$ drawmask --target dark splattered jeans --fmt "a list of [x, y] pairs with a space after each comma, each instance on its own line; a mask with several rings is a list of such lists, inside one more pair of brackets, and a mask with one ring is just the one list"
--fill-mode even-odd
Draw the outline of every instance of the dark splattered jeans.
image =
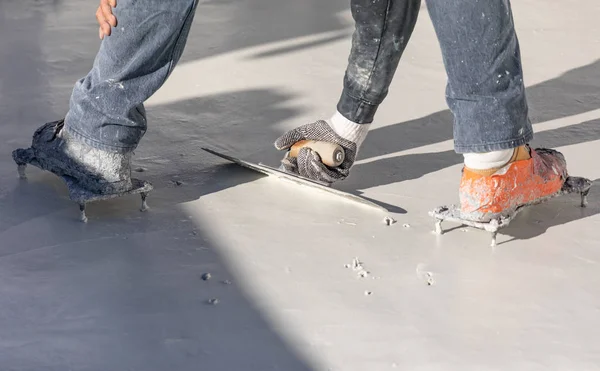
[[[471, 152], [486, 152], [517, 147], [530, 141], [533, 136], [525, 94], [519, 48], [509, 0], [427, 0], [427, 7], [440, 44], [448, 79], [446, 93], [447, 102], [454, 116], [454, 136], [455, 150], [460, 153]], [[420, 8], [420, 0], [352, 0], [351, 7], [356, 24], [349, 61], [344, 81], [344, 89], [338, 104], [338, 110], [349, 120], [359, 123], [371, 123], [378, 106], [384, 100], [400, 59], [414, 28]]]
[[[75, 84], [65, 122], [66, 129], [73, 135], [97, 148], [123, 152], [135, 149], [148, 127], [143, 103], [160, 88], [174, 68], [183, 52], [198, 0], [120, 0], [114, 11], [119, 23], [111, 35], [103, 41], [90, 73]], [[448, 76], [447, 101], [455, 117], [454, 134], [456, 152], [478, 152], [512, 148], [531, 140], [532, 130], [527, 114], [518, 43], [508, 0], [428, 0], [428, 9], [440, 43]], [[378, 105], [384, 100], [402, 53], [412, 33], [420, 7], [420, 0], [351, 0], [351, 8], [356, 25], [342, 96], [337, 109], [350, 120], [361, 123], [371, 123]]]

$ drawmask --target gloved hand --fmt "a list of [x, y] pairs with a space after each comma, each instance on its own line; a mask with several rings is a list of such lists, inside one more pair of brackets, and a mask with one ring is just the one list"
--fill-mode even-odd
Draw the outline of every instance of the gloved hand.
[[302, 148], [298, 153], [296, 158], [290, 157], [288, 152], [281, 162], [285, 170], [313, 180], [324, 182], [330, 184], [345, 179], [349, 174], [350, 169], [354, 163], [357, 151], [357, 143], [346, 139], [338, 135], [330, 126], [326, 121], [320, 120], [315, 122], [298, 127], [285, 133], [276, 140], [275, 147], [279, 150], [288, 150], [297, 142], [303, 140], [314, 140], [333, 143], [340, 145], [343, 149], [345, 153], [345, 159], [338, 167], [332, 168], [323, 164], [319, 155], [314, 151], [309, 148]]

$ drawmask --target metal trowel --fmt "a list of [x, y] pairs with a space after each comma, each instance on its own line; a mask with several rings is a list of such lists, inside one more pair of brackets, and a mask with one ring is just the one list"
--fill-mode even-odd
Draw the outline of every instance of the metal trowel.
[[[277, 169], [261, 163], [253, 163], [221, 153], [211, 149], [205, 148], [201, 148], [205, 151], [212, 154], [247, 168], [279, 179], [287, 180], [300, 185], [312, 187], [312, 188], [342, 197], [348, 200], [383, 211], [389, 211], [382, 206], [359, 196], [333, 188], [328, 184], [303, 177], [286, 171], [281, 167]], [[300, 149], [304, 147], [308, 147], [318, 153], [323, 163], [328, 166], [333, 167], [339, 166], [344, 160], [345, 156], [343, 148], [336, 144], [332, 143], [308, 140], [304, 140], [296, 143], [290, 148], [289, 156], [296, 157]]]

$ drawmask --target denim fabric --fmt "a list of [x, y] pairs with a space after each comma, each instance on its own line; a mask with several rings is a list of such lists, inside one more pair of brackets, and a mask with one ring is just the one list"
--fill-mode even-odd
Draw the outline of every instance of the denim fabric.
[[[441, 49], [448, 79], [446, 94], [447, 103], [454, 116], [454, 135], [455, 151], [459, 153], [484, 152], [513, 148], [526, 143], [532, 139], [533, 133], [529, 119], [521, 65], [519, 45], [515, 31], [509, 0], [427, 0], [427, 6]], [[371, 123], [379, 105], [385, 98], [402, 54], [414, 28], [420, 6], [420, 0], [352, 0], [351, 8], [356, 24], [349, 61], [344, 80], [344, 88], [338, 104], [338, 111], [350, 120], [359, 123]]]
[[344, 88], [337, 107], [338, 111], [348, 119], [357, 123], [371, 123], [378, 107], [387, 95], [389, 86], [392, 81], [402, 54], [413, 31], [416, 23], [420, 7], [420, 0], [351, 0], [351, 10], [355, 23], [355, 29], [352, 39], [352, 45], [344, 80]]
[[[533, 136], [529, 120], [521, 67], [519, 46], [508, 0], [428, 0], [427, 7], [439, 41], [448, 78], [446, 94], [447, 102], [454, 115], [454, 130], [455, 150], [460, 153], [493, 151], [511, 148], [527, 143]], [[146, 131], [146, 118], [143, 102], [158, 90], [169, 76], [183, 52], [198, 0], [121, 0], [114, 11], [119, 23], [110, 37], [104, 38], [89, 75], [76, 83], [70, 101], [70, 109], [65, 119], [65, 128], [72, 135], [97, 148], [119, 152], [134, 150]], [[385, 98], [403, 52], [412, 34], [420, 8], [420, 0], [351, 0], [351, 11], [356, 23], [342, 94], [337, 106], [339, 112], [350, 120], [359, 123], [371, 123], [377, 109]]]
[[65, 118], [65, 129], [73, 136], [96, 148], [122, 153], [134, 150], [145, 133], [147, 127], [145, 110], [143, 103], [163, 85], [182, 55], [199, 0], [119, 0], [117, 8], [113, 10], [119, 25], [112, 30], [111, 35], [103, 40], [90, 72], [75, 84], [70, 101], [70, 108]]

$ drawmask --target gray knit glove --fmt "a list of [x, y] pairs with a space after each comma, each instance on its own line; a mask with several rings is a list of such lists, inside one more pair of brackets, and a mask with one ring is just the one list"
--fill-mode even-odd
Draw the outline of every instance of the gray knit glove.
[[330, 184], [345, 179], [349, 174], [350, 169], [354, 163], [357, 150], [357, 144], [351, 141], [345, 139], [336, 134], [326, 121], [320, 120], [313, 123], [307, 124], [291, 130], [285, 133], [275, 141], [275, 147], [279, 150], [287, 150], [298, 141], [305, 140], [314, 140], [328, 142], [337, 144], [341, 146], [345, 153], [345, 159], [338, 167], [334, 168], [329, 167], [323, 164], [319, 155], [314, 151], [309, 148], [302, 148], [298, 153], [296, 158], [290, 157], [288, 152], [281, 162], [286, 171], [314, 180]]

